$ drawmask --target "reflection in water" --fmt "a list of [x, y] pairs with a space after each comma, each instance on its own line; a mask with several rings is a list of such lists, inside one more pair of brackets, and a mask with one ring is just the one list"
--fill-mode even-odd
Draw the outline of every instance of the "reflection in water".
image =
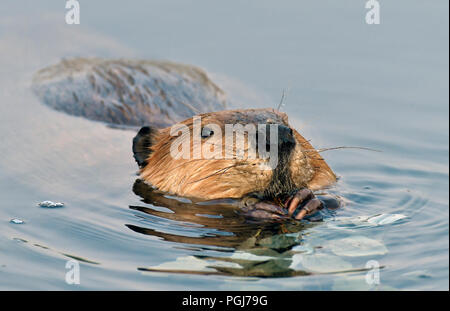
[[[236, 200], [219, 200], [204, 202], [172, 197], [154, 189], [138, 179], [135, 183], [133, 189], [134, 193], [142, 197], [144, 203], [151, 204], [151, 206], [130, 206], [131, 209], [139, 211], [151, 216], [150, 218], [141, 216], [147, 226], [126, 225], [129, 229], [142, 234], [159, 237], [166, 241], [175, 242], [190, 250], [199, 252], [206, 251], [216, 251], [220, 256], [212, 256], [202, 254], [180, 258], [176, 262], [164, 264], [151, 268], [138, 268], [142, 271], [152, 271], [186, 273], [203, 274], [214, 274], [244, 276], [275, 277], [302, 275], [307, 275], [311, 273], [292, 269], [292, 256], [298, 253], [307, 252], [311, 250], [291, 250], [295, 246], [300, 245], [302, 240], [302, 230], [314, 226], [314, 222], [301, 222], [293, 220], [288, 222], [264, 222], [256, 223], [239, 214]], [[336, 202], [328, 200], [329, 204], [336, 208]]]

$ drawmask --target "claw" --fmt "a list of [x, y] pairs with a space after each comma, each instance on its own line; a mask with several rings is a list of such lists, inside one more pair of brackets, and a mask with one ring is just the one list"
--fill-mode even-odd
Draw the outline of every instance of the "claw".
[[322, 208], [323, 208], [323, 203], [318, 199], [315, 198], [310, 200], [302, 207], [299, 207], [292, 215], [292, 217], [298, 220], [302, 219], [306, 216], [314, 213]]
[[313, 193], [310, 189], [304, 188], [295, 193], [295, 195], [287, 202], [289, 202], [288, 213], [292, 215], [299, 205], [299, 204], [304, 202], [308, 199], [313, 197]]
[[316, 198], [311, 190], [306, 188], [303, 188], [298, 191], [286, 202], [288, 207], [287, 207], [289, 215], [293, 218], [299, 220], [303, 219], [305, 216], [310, 215], [314, 213], [320, 209], [323, 208], [323, 204], [320, 200]]

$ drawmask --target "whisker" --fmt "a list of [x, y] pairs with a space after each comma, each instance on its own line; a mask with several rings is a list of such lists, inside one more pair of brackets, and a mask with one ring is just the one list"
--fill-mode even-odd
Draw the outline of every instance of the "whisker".
[[317, 152], [319, 153], [332, 150], [347, 149], [355, 149], [371, 151], [376, 152], [382, 152], [381, 150], [373, 149], [373, 148], [354, 146], [337, 146], [339, 147], [334, 147], [318, 149], [309, 149], [303, 150], [301, 151], [308, 152]]
[[281, 111], [279, 110], [284, 106], [284, 102], [286, 97], [286, 89], [283, 89], [282, 96], [279, 104], [277, 108], [277, 111]]
[[241, 163], [237, 163], [230, 166], [220, 169], [213, 173], [207, 176], [200, 179], [196, 180], [193, 181], [188, 183], [189, 184], [197, 182], [204, 180], [213, 176], [215, 176], [219, 174], [223, 174], [230, 169], [234, 167], [236, 167], [240, 165], [246, 165]]

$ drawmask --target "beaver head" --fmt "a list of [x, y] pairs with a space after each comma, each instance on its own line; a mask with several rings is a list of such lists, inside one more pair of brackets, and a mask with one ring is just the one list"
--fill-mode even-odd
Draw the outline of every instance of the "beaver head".
[[[297, 189], [305, 187], [315, 190], [332, 184], [336, 180], [336, 176], [316, 150], [296, 131], [289, 126], [287, 114], [271, 109], [251, 109], [224, 111], [201, 114], [168, 128], [158, 130], [150, 127], [143, 127], [133, 140], [133, 148], [134, 156], [141, 169], [140, 174], [142, 179], [160, 190], [182, 196], [204, 199], [241, 198], [246, 195], [254, 194], [267, 199], [273, 199], [291, 193]], [[276, 155], [276, 163], [270, 163], [275, 159], [267, 157], [269, 150], [271, 155]], [[239, 139], [237, 133], [242, 133], [245, 139]], [[252, 140], [250, 134], [255, 134], [256, 139]]]

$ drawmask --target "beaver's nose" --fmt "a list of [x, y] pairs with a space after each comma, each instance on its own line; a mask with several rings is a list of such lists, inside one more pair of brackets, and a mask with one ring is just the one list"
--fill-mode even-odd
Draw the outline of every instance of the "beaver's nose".
[[295, 140], [293, 136], [293, 132], [292, 129], [284, 125], [280, 124], [279, 126], [278, 124], [278, 142], [279, 146], [283, 146], [281, 145], [287, 146], [291, 146], [295, 145]]
[[[271, 133], [270, 129], [273, 125], [271, 124], [266, 126], [266, 147], [269, 148], [271, 144], [275, 144], [274, 143], [278, 144], [278, 147], [282, 147], [291, 146], [295, 145], [295, 140], [293, 136], [293, 132], [292, 129], [284, 125], [280, 124], [277, 125], [277, 135], [278, 137], [274, 139], [270, 137]], [[257, 135], [258, 137], [258, 132]]]

